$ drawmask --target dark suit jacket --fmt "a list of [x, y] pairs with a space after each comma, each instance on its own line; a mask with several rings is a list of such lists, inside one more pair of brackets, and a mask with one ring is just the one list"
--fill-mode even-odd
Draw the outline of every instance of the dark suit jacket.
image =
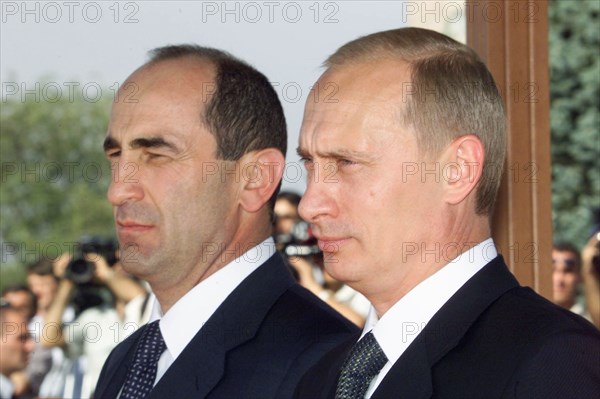
[[[528, 288], [520, 287], [499, 256], [474, 275], [434, 316], [420, 334], [392, 367], [373, 394], [371, 399], [396, 398], [416, 399], [425, 398], [482, 398], [486, 399], [501, 398], [597, 398], [600, 392], [600, 334], [595, 327], [582, 318], [549, 302]], [[356, 336], [330, 352], [303, 378], [296, 393], [297, 398], [313, 399], [334, 397], [340, 369], [350, 347], [358, 340]]]
[[[275, 254], [240, 284], [227, 298], [187, 346], [150, 393], [149, 398], [261, 398], [288, 398], [293, 396], [294, 389], [302, 376], [325, 353], [356, 332], [357, 328], [323, 302], [295, 282], [279, 254]], [[130, 336], [113, 350], [103, 367], [95, 393], [95, 398], [115, 398], [120, 390], [132, 361], [136, 345], [145, 326]]]

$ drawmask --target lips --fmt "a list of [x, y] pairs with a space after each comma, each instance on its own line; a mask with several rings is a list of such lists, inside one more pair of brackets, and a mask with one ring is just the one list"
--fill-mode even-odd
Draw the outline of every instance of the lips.
[[321, 251], [328, 253], [333, 253], [338, 252], [341, 248], [349, 239], [345, 237], [333, 237], [321, 236], [317, 237], [318, 241], [318, 245]]
[[118, 233], [140, 233], [145, 232], [153, 228], [153, 225], [144, 224], [136, 221], [125, 220], [123, 221], [118, 221], [116, 222]]

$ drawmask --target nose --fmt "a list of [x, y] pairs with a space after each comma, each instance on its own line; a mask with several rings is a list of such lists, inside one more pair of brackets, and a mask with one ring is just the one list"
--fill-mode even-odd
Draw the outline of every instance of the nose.
[[24, 347], [24, 350], [26, 353], [28, 355], [34, 351], [35, 347], [35, 343], [32, 337], [30, 336], [29, 335], [26, 339]]
[[107, 194], [107, 197], [110, 203], [114, 206], [119, 206], [129, 201], [136, 201], [142, 199], [144, 195], [143, 189], [141, 183], [141, 174], [137, 163], [128, 161], [128, 162], [119, 161], [113, 163], [111, 180]]
[[552, 275], [553, 279], [553, 284], [558, 286], [562, 285], [565, 276], [564, 272], [555, 270]]
[[[319, 222], [323, 217], [336, 217], [338, 213], [335, 193], [338, 188], [339, 182], [329, 179], [323, 178], [323, 176], [328, 176], [327, 166], [322, 166], [319, 171], [323, 173], [310, 173], [307, 181], [307, 189], [302, 198], [298, 207], [298, 211], [302, 219], [314, 224]], [[317, 163], [314, 168], [318, 168]]]

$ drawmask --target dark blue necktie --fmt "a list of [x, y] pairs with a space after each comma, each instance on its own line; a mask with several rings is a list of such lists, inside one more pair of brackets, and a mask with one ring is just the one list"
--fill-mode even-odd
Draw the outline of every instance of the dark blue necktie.
[[157, 371], [157, 363], [166, 346], [159, 327], [159, 319], [147, 325], [143, 332], [134, 357], [133, 363], [127, 375], [120, 397], [120, 399], [143, 399], [149, 394], [153, 387]]
[[336, 399], [363, 399], [371, 382], [379, 373], [388, 360], [371, 331], [370, 331], [354, 345], [342, 367], [335, 396]]

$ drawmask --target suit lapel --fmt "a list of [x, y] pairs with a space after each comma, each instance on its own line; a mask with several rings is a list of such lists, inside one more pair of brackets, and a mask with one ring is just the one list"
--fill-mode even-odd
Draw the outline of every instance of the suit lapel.
[[291, 275], [278, 254], [276, 254], [243, 281], [226, 299], [190, 342], [151, 392], [149, 398], [182, 397], [206, 397], [222, 378], [227, 366], [225, 362], [227, 352], [253, 338], [271, 307], [284, 292], [295, 283]]
[[[340, 375], [340, 371], [351, 349], [356, 343], [360, 337], [361, 333], [359, 332], [331, 351], [324, 357], [317, 367], [322, 368], [318, 370], [320, 387], [319, 388], [320, 393], [319, 397], [328, 398], [334, 398]], [[319, 366], [322, 364], [328, 367]]]
[[133, 359], [135, 353], [135, 349], [145, 326], [143, 326], [135, 332], [118, 346], [115, 348], [115, 352], [109, 357], [107, 366], [106, 377], [102, 380], [109, 382], [98, 386], [93, 396], [97, 398], [116, 398], [124, 382]]
[[408, 398], [412, 399], [429, 398], [433, 394], [431, 369], [437, 362], [456, 346], [477, 318], [498, 298], [507, 291], [518, 286], [518, 282], [508, 270], [501, 256], [498, 256], [477, 273], [454, 294], [434, 316], [415, 340], [392, 367], [372, 396], [372, 399], [395, 398]]

